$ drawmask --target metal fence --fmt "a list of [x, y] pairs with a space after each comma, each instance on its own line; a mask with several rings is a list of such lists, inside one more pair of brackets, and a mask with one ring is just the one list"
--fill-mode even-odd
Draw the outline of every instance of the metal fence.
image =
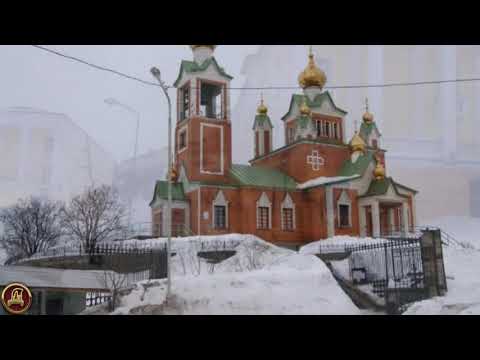
[[404, 238], [392, 240], [377, 244], [350, 246], [346, 247], [346, 251], [350, 254], [348, 258], [349, 275], [352, 282], [356, 285], [362, 287], [364, 291], [369, 292], [384, 301], [388, 311], [394, 312], [407, 303], [424, 299], [428, 296], [426, 287], [424, 274], [421, 239]]

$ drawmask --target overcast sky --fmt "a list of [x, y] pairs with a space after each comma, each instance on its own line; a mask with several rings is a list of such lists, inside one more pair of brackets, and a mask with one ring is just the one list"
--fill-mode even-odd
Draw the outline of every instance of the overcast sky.
[[[108, 107], [103, 100], [112, 97], [130, 106], [140, 112], [142, 119], [140, 128], [139, 153], [165, 146], [167, 142], [166, 128], [167, 124], [167, 104], [160, 89], [123, 78], [113, 74], [97, 70], [76, 62], [51, 54], [30, 46], [0, 46], [0, 55], [2, 62], [0, 69], [1, 89], [0, 108], [19, 106], [32, 107], [66, 114], [79, 126], [85, 130], [117, 160], [122, 160], [133, 156], [135, 133], [135, 123], [133, 115], [120, 107]], [[50, 48], [75, 57], [147, 80], [154, 81], [149, 71], [153, 65], [160, 68], [167, 83], [172, 84], [177, 77], [180, 63], [182, 59], [192, 60], [192, 53], [188, 45], [163, 46], [59, 45], [45, 45]], [[232, 86], [243, 86], [243, 79], [240, 75], [241, 67], [245, 56], [255, 53], [257, 45], [222, 45], [216, 49], [216, 55], [222, 62], [228, 73], [235, 77]], [[236, 95], [232, 92], [232, 105], [235, 105]]]

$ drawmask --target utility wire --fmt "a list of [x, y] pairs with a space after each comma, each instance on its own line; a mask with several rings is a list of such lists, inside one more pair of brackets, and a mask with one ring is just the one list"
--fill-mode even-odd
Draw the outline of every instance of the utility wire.
[[[441, 84], [458, 83], [480, 81], [480, 78], [466, 78], [462, 79], [444, 80], [430, 81], [408, 82], [362, 85], [325, 86], [326, 89], [352, 89], [375, 88], [402, 87], [410, 86], [429, 85]], [[142, 84], [160, 87], [158, 83], [147, 81], [134, 76], [129, 75], [113, 69], [91, 63], [76, 57], [70, 56], [43, 46], [35, 45], [31, 45], [34, 47], [61, 57], [78, 62], [96, 69], [112, 73], [119, 76], [142, 83]], [[302, 88], [298, 86], [267, 86], [263, 87], [229, 87], [228, 90], [298, 90]], [[170, 89], [175, 88], [172, 86], [167, 87]]]
[[110, 72], [128, 79], [137, 81], [144, 84], [149, 85], [160, 87], [160, 85], [156, 83], [147, 81], [127, 74], [118, 71], [102, 66], [97, 65], [75, 57], [67, 55], [51, 49], [42, 46], [36, 45], [31, 45], [34, 47], [62, 57], [68, 59], [79, 62], [83, 64], [94, 68], [100, 70]]

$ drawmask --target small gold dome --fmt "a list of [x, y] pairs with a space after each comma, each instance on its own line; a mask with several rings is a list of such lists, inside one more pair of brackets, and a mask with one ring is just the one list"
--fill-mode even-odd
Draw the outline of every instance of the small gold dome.
[[323, 88], [327, 82], [327, 78], [324, 72], [316, 66], [316, 65], [312, 51], [310, 50], [309, 58], [309, 62], [306, 69], [300, 74], [298, 79], [299, 83], [302, 88], [314, 87], [318, 87]]
[[376, 180], [382, 180], [384, 179], [386, 174], [385, 169], [381, 162], [379, 158], [377, 156], [377, 163], [376, 167], [374, 171], [374, 176]]
[[215, 49], [217, 45], [190, 45], [191, 49], [194, 50], [201, 47], [206, 47], [212, 49], [210, 50], [215, 50]]
[[364, 113], [363, 117], [363, 121], [367, 123], [372, 123], [374, 121], [374, 117], [371, 113], [367, 111], [367, 112]]
[[264, 101], [262, 96], [261, 103], [257, 109], [257, 113], [260, 115], [267, 115], [268, 111], [268, 108], [265, 106]]
[[306, 99], [304, 99], [303, 103], [300, 108], [300, 113], [305, 116], [310, 116], [311, 114], [311, 110], [307, 104]]
[[363, 139], [359, 136], [358, 132], [355, 132], [355, 133], [350, 142], [350, 145], [349, 143], [352, 152], [356, 152], [358, 151], [365, 152], [366, 145]]

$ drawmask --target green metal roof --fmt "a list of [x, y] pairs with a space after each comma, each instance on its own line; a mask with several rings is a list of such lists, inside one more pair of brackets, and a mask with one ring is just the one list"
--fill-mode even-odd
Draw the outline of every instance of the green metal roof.
[[283, 173], [277, 170], [255, 166], [241, 165], [234, 165], [231, 166], [230, 174], [235, 181], [241, 186], [267, 187], [268, 188], [284, 188], [290, 190], [296, 190], [297, 185], [294, 179]]
[[313, 108], [321, 107], [324, 101], [330, 101], [333, 105], [336, 110], [346, 115], [347, 113], [346, 111], [341, 109], [336, 106], [329, 92], [327, 91], [320, 94], [319, 93], [312, 102], [309, 97], [304, 95], [296, 94], [293, 95], [291, 101], [289, 109], [287, 113], [282, 118], [284, 121], [291, 112], [294, 104], [298, 104], [296, 105], [300, 107], [306, 100], [308, 107]]
[[181, 64], [180, 71], [178, 77], [173, 86], [177, 87], [180, 80], [184, 71], [188, 73], [192, 73], [205, 71], [209, 66], [213, 63], [217, 69], [218, 72], [223, 76], [231, 80], [234, 78], [227, 74], [224, 69], [219, 66], [218, 63], [214, 57], [211, 57], [203, 62], [201, 65], [198, 64], [194, 61], [189, 61], [183, 60]]
[[257, 125], [261, 127], [264, 127], [265, 123], [271, 128], [273, 128], [273, 126], [270, 119], [268, 115], [256, 115], [254, 124], [253, 129], [255, 129]]
[[348, 176], [359, 175], [363, 176], [371, 162], [375, 160], [371, 152], [367, 152], [366, 154], [359, 156], [357, 160], [353, 163], [351, 159], [346, 160], [343, 165], [338, 174], [338, 176]]
[[[168, 181], [157, 181], [155, 186], [154, 195], [150, 205], [151, 207], [157, 199], [161, 199], [168, 200]], [[175, 183], [177, 184], [172, 184], [172, 200], [182, 201], [186, 200], [183, 187], [183, 184], [179, 183]]]
[[[365, 194], [359, 197], [359, 198], [385, 195], [390, 187], [393, 186], [395, 192], [398, 196], [403, 197], [409, 197], [404, 195], [399, 192], [397, 187], [405, 187], [397, 183], [391, 177], [387, 177], [381, 180], [373, 180], [371, 183], [369, 188]], [[409, 189], [413, 191], [415, 190]]]

